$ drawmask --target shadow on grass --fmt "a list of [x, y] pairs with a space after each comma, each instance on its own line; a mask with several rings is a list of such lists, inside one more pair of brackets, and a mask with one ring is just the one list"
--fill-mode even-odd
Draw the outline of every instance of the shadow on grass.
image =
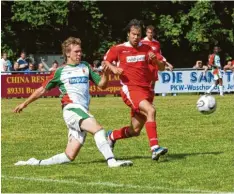
[[[200, 153], [185, 153], [171, 154], [169, 153], [164, 156], [161, 156], [159, 161], [162, 162], [168, 162], [172, 160], [179, 160], [186, 159], [186, 157], [194, 156], [205, 155], [218, 155], [224, 153], [222, 152], [204, 152]], [[150, 154], [149, 156], [125, 156], [117, 159], [125, 160], [138, 159], [142, 160], [147, 159], [151, 159], [151, 158]]]
[[[167, 155], [163, 156], [160, 157], [159, 162], [169, 162], [173, 160], [179, 160], [186, 159], [186, 157], [194, 156], [205, 155], [218, 155], [224, 153], [222, 152], [204, 152], [200, 153], [184, 153], [172, 154], [168, 153]], [[148, 159], [147, 160], [151, 159], [151, 155], [147, 156], [130, 156], [116, 157], [117, 160], [144, 160]], [[101, 163], [105, 163], [105, 160], [101, 159], [97, 160], [92, 160], [85, 162], [79, 162], [80, 164]]]
[[202, 152], [198, 153], [184, 153], [174, 154], [170, 154], [163, 156], [164, 158], [162, 159], [165, 159], [160, 162], [168, 162], [172, 160], [179, 160], [186, 159], [188, 157], [192, 156], [207, 155], [218, 155], [224, 153], [222, 152]]

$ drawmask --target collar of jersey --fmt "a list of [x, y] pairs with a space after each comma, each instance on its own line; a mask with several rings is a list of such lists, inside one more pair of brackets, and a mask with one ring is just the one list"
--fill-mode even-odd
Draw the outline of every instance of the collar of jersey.
[[75, 65], [71, 64], [67, 64], [68, 66], [73, 67], [77, 67], [79, 65], [81, 64], [73, 64]]
[[[124, 45], [128, 47], [134, 47], [130, 44], [129, 40], [128, 42], [125, 42]], [[142, 45], [142, 43], [140, 41], [138, 44], [138, 47]]]
[[[147, 36], [142, 40], [150, 41], [152, 40], [149, 40]], [[157, 42], [157, 40], [153, 38], [152, 41], [153, 42]]]

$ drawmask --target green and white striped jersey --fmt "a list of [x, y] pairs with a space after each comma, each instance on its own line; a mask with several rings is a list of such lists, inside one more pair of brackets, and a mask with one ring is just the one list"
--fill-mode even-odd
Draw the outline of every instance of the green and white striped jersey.
[[71, 65], [67, 64], [66, 66], [58, 68], [55, 72], [50, 75], [49, 77], [42, 85], [45, 89], [49, 90], [58, 86], [62, 94], [62, 99], [61, 101], [62, 105], [73, 103], [74, 104], [78, 104], [82, 106], [88, 110], [90, 98], [89, 91], [89, 80], [93, 81], [96, 85], [98, 85], [101, 79], [101, 78], [97, 73], [93, 72], [89, 64], [90, 63], [84, 62], [86, 61], [81, 61], [80, 64], [75, 65]]

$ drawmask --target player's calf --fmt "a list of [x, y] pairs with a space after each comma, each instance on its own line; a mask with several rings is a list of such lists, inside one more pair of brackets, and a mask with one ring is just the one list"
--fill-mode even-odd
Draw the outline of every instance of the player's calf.
[[111, 129], [109, 132], [108, 130], [106, 134], [108, 143], [112, 151], [114, 150], [114, 148], [116, 141], [114, 140], [112, 140], [111, 136], [113, 131]]

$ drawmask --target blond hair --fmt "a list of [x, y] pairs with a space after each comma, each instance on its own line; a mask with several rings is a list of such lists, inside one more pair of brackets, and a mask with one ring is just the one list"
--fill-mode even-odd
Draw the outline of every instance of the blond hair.
[[148, 29], [154, 32], [155, 31], [155, 27], [152, 25], [150, 25], [146, 27], [146, 32]]
[[65, 58], [66, 61], [67, 59], [66, 53], [70, 52], [71, 50], [70, 45], [80, 45], [81, 47], [81, 40], [78, 38], [73, 37], [69, 37], [69, 38], [65, 40], [62, 44], [62, 51], [63, 55]]

